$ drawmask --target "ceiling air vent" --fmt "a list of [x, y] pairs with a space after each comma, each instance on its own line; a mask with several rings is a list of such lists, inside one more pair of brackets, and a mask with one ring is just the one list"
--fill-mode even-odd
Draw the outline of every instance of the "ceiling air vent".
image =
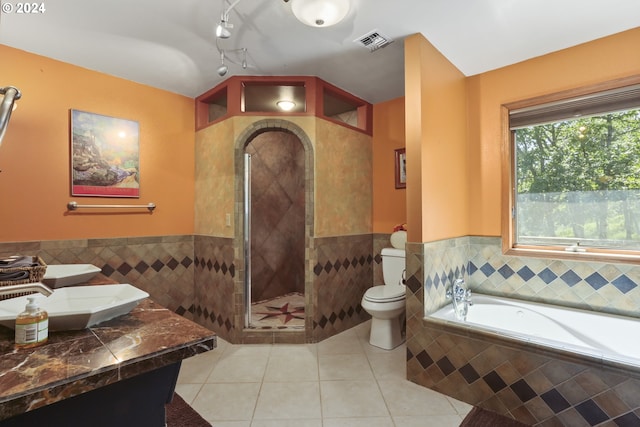
[[388, 45], [394, 41], [377, 30], [374, 30], [354, 40], [354, 42], [360, 44], [366, 48], [373, 52]]

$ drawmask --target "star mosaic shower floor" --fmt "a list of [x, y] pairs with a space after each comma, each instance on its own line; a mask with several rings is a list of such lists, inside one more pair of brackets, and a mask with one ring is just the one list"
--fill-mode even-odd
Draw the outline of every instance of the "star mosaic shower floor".
[[264, 301], [253, 303], [251, 309], [251, 323], [250, 328], [255, 329], [264, 329], [295, 330], [304, 329], [305, 325], [305, 302], [304, 295], [296, 292], [288, 294]]

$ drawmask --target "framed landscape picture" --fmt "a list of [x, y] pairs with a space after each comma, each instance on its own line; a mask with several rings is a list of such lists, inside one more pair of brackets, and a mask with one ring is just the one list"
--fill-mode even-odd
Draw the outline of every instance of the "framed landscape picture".
[[139, 122], [91, 113], [78, 110], [71, 110], [71, 194], [75, 196], [124, 197], [138, 198], [140, 190], [139, 151]]

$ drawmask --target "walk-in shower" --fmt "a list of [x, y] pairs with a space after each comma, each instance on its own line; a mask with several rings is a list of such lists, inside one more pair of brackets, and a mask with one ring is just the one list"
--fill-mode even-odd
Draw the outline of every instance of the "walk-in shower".
[[298, 137], [288, 132], [274, 130], [258, 134], [246, 144], [244, 156], [244, 197], [243, 206], [244, 227], [245, 309], [245, 327], [251, 329], [304, 330], [305, 326], [305, 155], [304, 148]]

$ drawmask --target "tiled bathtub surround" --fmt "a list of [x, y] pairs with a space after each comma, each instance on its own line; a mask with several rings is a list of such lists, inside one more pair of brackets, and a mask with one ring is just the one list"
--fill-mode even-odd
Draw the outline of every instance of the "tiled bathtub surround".
[[417, 383], [465, 401], [518, 419], [529, 424], [549, 426], [564, 425], [604, 425], [631, 426], [640, 424], [640, 374], [638, 370], [607, 366], [588, 360], [501, 339], [497, 339], [424, 320], [425, 315], [448, 303], [444, 295], [451, 278], [464, 276], [472, 291], [613, 313], [638, 316], [640, 267], [629, 265], [579, 262], [502, 256], [499, 238], [463, 237], [439, 242], [408, 245], [407, 336], [408, 378]]

